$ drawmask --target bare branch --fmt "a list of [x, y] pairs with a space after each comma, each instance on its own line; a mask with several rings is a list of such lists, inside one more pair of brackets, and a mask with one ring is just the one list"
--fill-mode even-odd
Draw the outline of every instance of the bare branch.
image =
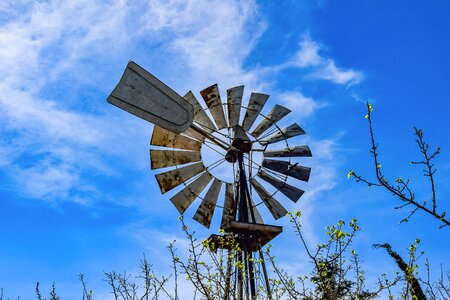
[[414, 161], [410, 164], [420, 165], [424, 165], [423, 175], [428, 178], [431, 192], [431, 207], [428, 206], [426, 200], [420, 202], [415, 199], [415, 194], [411, 189], [409, 185], [409, 180], [404, 181], [401, 177], [396, 179], [396, 185], [390, 184], [388, 180], [383, 174], [378, 152], [378, 144], [375, 139], [372, 121], [372, 115], [373, 107], [368, 102], [367, 107], [367, 113], [366, 117], [369, 127], [369, 133], [371, 144], [370, 152], [373, 159], [374, 170], [376, 181], [371, 181], [363, 177], [352, 170], [348, 174], [348, 178], [353, 177], [356, 181], [365, 183], [369, 186], [383, 187], [399, 199], [403, 204], [394, 208], [400, 209], [410, 205], [414, 206], [409, 215], [402, 219], [400, 223], [408, 222], [413, 215], [418, 211], [422, 211], [443, 223], [439, 228], [442, 228], [450, 225], [450, 221], [446, 217], [446, 212], [438, 212], [438, 208], [436, 196], [435, 182], [434, 177], [436, 170], [432, 161], [440, 152], [440, 146], [431, 154], [429, 153], [430, 147], [423, 139], [423, 130], [415, 128], [416, 142], [424, 159], [420, 161]]

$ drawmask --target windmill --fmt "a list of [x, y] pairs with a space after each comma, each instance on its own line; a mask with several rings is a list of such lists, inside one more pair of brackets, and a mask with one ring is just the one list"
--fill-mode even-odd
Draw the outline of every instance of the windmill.
[[[266, 116], [261, 112], [269, 97], [267, 94], [251, 93], [247, 107], [242, 105], [244, 86], [239, 86], [228, 89], [226, 96], [227, 101], [223, 104], [217, 84], [203, 89], [200, 94], [206, 105], [205, 109], [191, 91], [182, 97], [154, 76], [134, 62], [129, 62], [118, 84], [108, 98], [108, 102], [155, 125], [151, 139], [150, 161], [152, 169], [169, 168], [155, 176], [162, 194], [178, 188], [180, 190], [169, 199], [182, 215], [198, 197], [202, 200], [193, 217], [197, 221], [209, 229], [216, 207], [222, 207], [222, 214], [220, 227], [222, 234], [211, 234], [209, 241], [222, 248], [230, 247], [227, 241], [232, 238], [243, 251], [233, 256], [229, 256], [226, 284], [227, 290], [243, 300], [245, 294], [255, 300], [256, 288], [253, 257], [259, 256], [262, 267], [266, 289], [270, 298], [270, 288], [261, 248], [281, 232], [283, 227], [265, 224], [258, 209], [259, 205], [263, 202], [275, 220], [287, 215], [287, 210], [274, 196], [279, 193], [294, 202], [298, 201], [304, 191], [288, 183], [288, 176], [304, 182], [309, 180], [310, 169], [290, 160], [296, 157], [311, 157], [311, 151], [307, 145], [297, 146], [289, 145], [288, 139], [305, 133], [303, 129], [296, 123], [281, 129], [277, 124], [291, 111], [280, 105], [275, 105]], [[220, 159], [207, 165], [202, 157], [202, 151], [205, 147], [219, 154]], [[220, 165], [224, 165], [232, 175], [232, 181], [227, 181], [211, 171]], [[236, 277], [234, 289], [230, 284], [232, 260], [246, 266], [235, 271]], [[224, 196], [222, 205], [217, 204], [222, 190]], [[282, 148], [269, 149], [271, 145], [283, 144]], [[254, 193], [258, 195], [261, 203], [255, 203]], [[262, 183], [272, 187], [273, 192], [268, 191]], [[258, 163], [254, 158], [258, 156], [263, 160]], [[240, 122], [241, 110], [244, 120]]]

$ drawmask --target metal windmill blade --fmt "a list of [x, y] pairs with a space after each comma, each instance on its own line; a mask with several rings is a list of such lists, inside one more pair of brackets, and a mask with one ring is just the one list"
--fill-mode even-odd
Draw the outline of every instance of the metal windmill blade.
[[287, 114], [291, 112], [290, 110], [282, 106], [277, 104], [272, 109], [267, 116], [255, 129], [254, 131], [250, 134], [256, 138], [257, 138], [264, 132], [287, 115]]

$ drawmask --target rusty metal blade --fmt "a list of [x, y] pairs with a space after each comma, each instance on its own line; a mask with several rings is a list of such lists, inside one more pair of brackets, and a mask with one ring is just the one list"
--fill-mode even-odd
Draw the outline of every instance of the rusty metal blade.
[[267, 150], [263, 153], [264, 157], [311, 157], [312, 155], [311, 151], [307, 145], [302, 145], [304, 146], [296, 146], [292, 148], [288, 148], [272, 150]]
[[200, 93], [209, 109], [214, 119], [218, 129], [222, 129], [228, 126], [225, 117], [219, 92], [217, 84], [215, 84], [205, 89], [200, 92]]
[[257, 93], [252, 93], [250, 97], [250, 98], [247, 110], [242, 124], [242, 128], [246, 131], [250, 131], [250, 129], [267, 101], [269, 97], [269, 95]]
[[234, 189], [233, 184], [227, 183], [226, 185], [225, 194], [225, 198], [223, 211], [221, 223], [221, 229], [225, 229], [229, 226], [230, 222], [234, 220], [234, 213], [233, 209], [234, 203]]
[[276, 142], [300, 135], [305, 134], [305, 131], [297, 124], [295, 123], [281, 130], [281, 132], [277, 132], [259, 143], [263, 144], [269, 144], [276, 143]]
[[180, 133], [184, 130], [192, 125], [194, 113], [192, 105], [182, 97], [154, 76], [134, 62], [130, 61], [127, 66], [118, 84], [107, 99], [108, 102], [134, 115], [161, 127], [176, 133]]
[[171, 166], [180, 165], [193, 162], [199, 161], [201, 160], [201, 156], [200, 152], [183, 151], [163, 150], [157, 150], [151, 149], [150, 151], [151, 169], [156, 169], [163, 168]]
[[297, 202], [299, 198], [303, 195], [304, 191], [288, 184], [287, 183], [276, 178], [270, 175], [261, 169], [258, 173], [258, 176], [265, 181], [269, 183], [281, 192], [291, 200], [294, 202]]
[[189, 128], [187, 129], [181, 133], [181, 134], [190, 138], [193, 138], [199, 141], [201, 141], [203, 142], [205, 138], [205, 136], [203, 135], [191, 128]]
[[215, 125], [205, 112], [203, 108], [194, 95], [190, 90], [184, 97], [193, 107], [194, 113], [194, 121], [201, 125], [204, 129], [206, 131], [209, 133], [213, 132], [212, 131], [217, 129]]
[[239, 86], [227, 90], [227, 95], [228, 117], [228, 121], [229, 127], [233, 127], [238, 125], [239, 123], [240, 112], [241, 106], [244, 87], [245, 86]]
[[163, 194], [172, 189], [191, 178], [196, 175], [204, 171], [205, 167], [202, 162], [197, 162], [197, 163], [162, 173], [158, 174], [155, 176], [158, 182], [160, 189]]
[[202, 174], [191, 183], [184, 188], [170, 199], [181, 215], [182, 215], [191, 204], [199, 195], [207, 185], [212, 179], [210, 172], [205, 172]]
[[258, 210], [256, 205], [255, 204], [252, 199], [250, 199], [251, 205], [251, 207], [248, 207], [248, 212], [249, 220], [252, 220], [252, 211], [255, 218], [255, 223], [260, 224], [264, 224], [263, 220]]
[[155, 125], [154, 128], [150, 144], [155, 146], [159, 146], [171, 148], [176, 148], [181, 149], [198, 151], [201, 149], [202, 143], [184, 136], [171, 132], [160, 127]]
[[202, 201], [193, 218], [195, 220], [209, 229], [214, 212], [222, 184], [218, 179], [214, 179], [214, 180], [211, 186]]
[[262, 185], [253, 178], [250, 181], [252, 185], [258, 194], [261, 199], [270, 211], [273, 216], [276, 220], [286, 215], [287, 213], [286, 209], [275, 199], [267, 192]]
[[296, 163], [291, 165], [289, 162], [270, 159], [264, 159], [262, 163], [263, 167], [283, 174], [304, 181], [308, 181], [309, 179], [311, 169], [308, 167], [300, 166]]
[[257, 138], [274, 124], [280, 120], [290, 112], [290, 110], [280, 105], [275, 105], [264, 120], [263, 120], [251, 134], [256, 138]]

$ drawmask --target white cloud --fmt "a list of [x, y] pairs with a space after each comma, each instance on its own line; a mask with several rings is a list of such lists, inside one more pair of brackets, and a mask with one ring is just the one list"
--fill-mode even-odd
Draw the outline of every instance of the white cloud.
[[341, 84], [350, 86], [355, 85], [361, 82], [363, 78], [363, 76], [361, 72], [356, 71], [352, 69], [345, 70], [337, 68], [334, 61], [329, 58], [326, 63], [311, 74], [312, 77], [331, 81], [337, 84]]
[[[257, 41], [266, 28], [266, 24], [262, 18], [254, 1], [204, 1], [200, 0], [184, 1], [152, 1], [145, 17], [148, 21], [145, 28], [154, 31], [161, 31], [163, 35], [170, 36], [170, 40], [167, 42], [174, 54], [175, 64], [179, 65], [182, 81], [178, 84], [186, 89], [191, 89], [195, 92], [212, 83], [220, 83], [220, 88], [226, 89], [233, 86], [245, 84], [247, 89], [259, 88], [264, 80], [253, 70], [246, 70], [243, 66], [245, 60], [254, 47]], [[183, 78], [189, 78], [188, 82]], [[184, 86], [187, 82], [190, 86]]]
[[[123, 0], [117, 0], [106, 3], [85, 1], [33, 3], [22, 17], [13, 19], [0, 27], [0, 71], [1, 79], [0, 112], [5, 132], [15, 136], [14, 141], [2, 138], [2, 150], [8, 156], [0, 162], [30, 197], [41, 198], [49, 197], [79, 199], [76, 195], [70, 195], [72, 191], [94, 189], [88, 179], [84, 179], [86, 173], [114, 174], [114, 166], [110, 166], [104, 156], [115, 156], [117, 162], [135, 166], [139, 157], [137, 143], [150, 135], [138, 120], [129, 121], [129, 117], [119, 111], [116, 115], [106, 115], [85, 99], [79, 99], [76, 108], [64, 98], [64, 94], [55, 95], [42, 93], [46, 88], [53, 87], [63, 78], [76, 87], [77, 97], [81, 88], [88, 87], [103, 91], [102, 79], [111, 77], [110, 69], [99, 69], [98, 65], [121, 64], [135, 54], [131, 48], [144, 40], [147, 48], [153, 49], [158, 60], [151, 62], [164, 71], [166, 61], [171, 62], [167, 69], [177, 69], [176, 76], [171, 76], [179, 89], [198, 91], [208, 84], [218, 82], [223, 89], [242, 83], [246, 84], [246, 93], [253, 91], [265, 91], [269, 81], [268, 76], [258, 68], [250, 69], [243, 66], [267, 26], [255, 2], [192, 1], [164, 1], [136, 2], [132, 5]], [[304, 68], [321, 68], [328, 61], [319, 55], [319, 45], [306, 35], [301, 42], [299, 52], [286, 65]], [[299, 92], [283, 91], [279, 98], [296, 111], [296, 116], [307, 117], [324, 105]], [[29, 166], [20, 161], [22, 156], [32, 157], [35, 165]], [[337, 83], [351, 82], [352, 75], [341, 78]], [[145, 168], [149, 164], [144, 158], [138, 166]], [[334, 76], [343, 72], [335, 67]], [[11, 146], [18, 152], [11, 154]], [[138, 10], [140, 17], [134, 17]]]
[[300, 48], [294, 56], [289, 63], [294, 66], [297, 66], [301, 68], [320, 65], [324, 59], [318, 54], [319, 49], [319, 45], [311, 39], [309, 35], [304, 35], [302, 39], [299, 44]]
[[[110, 155], [120, 147], [114, 146], [113, 138], [124, 137], [120, 129], [114, 125], [114, 118], [82, 112], [92, 106], [86, 101], [79, 98], [78, 109], [69, 108], [69, 104], [64, 97], [71, 97], [69, 92], [56, 97], [42, 96], [42, 89], [57, 87], [64, 72], [74, 79], [70, 85], [76, 89], [86, 84], [86, 79], [90, 74], [83, 70], [84, 62], [105, 52], [105, 45], [117, 44], [119, 49], [127, 34], [124, 25], [124, 16], [127, 11], [123, 1], [117, 1], [105, 4], [82, 1], [68, 2], [28, 2], [28, 10], [22, 11], [23, 5], [1, 7], [14, 17], [0, 27], [0, 91], [0, 117], [3, 133], [0, 141], [2, 150], [14, 148], [14, 153], [8, 151], [7, 156], [2, 158], [3, 172], [16, 181], [19, 193], [27, 197], [47, 199], [67, 198], [72, 190], [91, 189], [90, 184], [82, 179], [82, 171], [93, 168], [98, 172], [107, 172], [108, 167], [100, 157]], [[101, 147], [101, 155], [92, 155]], [[103, 55], [98, 62], [109, 60]], [[108, 49], [111, 55], [118, 52], [112, 49]], [[22, 14], [17, 16], [19, 10]]]
[[305, 118], [310, 116], [319, 108], [323, 107], [326, 103], [320, 103], [315, 100], [311, 97], [308, 97], [299, 92], [285, 92], [277, 95], [277, 97], [290, 109], [295, 113], [296, 117]]
[[361, 82], [363, 78], [363, 74], [361, 72], [350, 69], [346, 69], [338, 68], [334, 60], [333, 59], [324, 57], [319, 54], [320, 48], [319, 44], [311, 39], [310, 34], [305, 34], [299, 44], [299, 49], [292, 58], [286, 63], [279, 66], [279, 69], [288, 68], [286, 67], [305, 68], [310, 69], [309, 75], [307, 77], [315, 79], [327, 80], [337, 84], [348, 85], [348, 86], [355, 85]]
[[[63, 78], [70, 81], [70, 87], [78, 92], [83, 86], [101, 88], [101, 78], [111, 77], [107, 70], [99, 70], [97, 65], [114, 62], [118, 53], [124, 62], [129, 59], [131, 52], [126, 48], [144, 39], [154, 37], [153, 44], [163, 43], [166, 47], [161, 54], [170, 57], [176, 54], [176, 64], [188, 80], [181, 80], [178, 85], [195, 91], [213, 82], [220, 82], [223, 89], [244, 82], [255, 86], [263, 82], [255, 72], [244, 70], [243, 63], [264, 28], [264, 21], [256, 20], [257, 8], [254, 2], [158, 1], [129, 4], [125, 1], [117, 0], [105, 3], [85, 1], [69, 2], [29, 2], [22, 16], [13, 18], [0, 27], [0, 74], [1, 80], [0, 113], [5, 132], [14, 135], [14, 145], [11, 139], [2, 138], [2, 151], [14, 147], [17, 153], [2, 158], [2, 164], [6, 166], [3, 171], [22, 185], [22, 192], [36, 198], [61, 197], [83, 187], [82, 171], [94, 168], [101, 172], [111, 172], [101, 158], [105, 155], [118, 155], [125, 161], [137, 156], [132, 152], [125, 156], [125, 149], [132, 149], [133, 140], [146, 129], [134, 130], [132, 135], [123, 123], [127, 118], [119, 120], [111, 115], [94, 115], [96, 109], [84, 99], [79, 100], [77, 109], [63, 98], [77, 95], [42, 96], [42, 90], [56, 86]], [[23, 8], [9, 5], [1, 8], [13, 16]], [[31, 168], [20, 160], [21, 156], [31, 157], [36, 165]], [[136, 18], [132, 12], [140, 11], [141, 18]], [[124, 145], [119, 145], [114, 141], [121, 141]], [[21, 180], [26, 173], [27, 180]], [[147, 166], [144, 160], [140, 165]]]

